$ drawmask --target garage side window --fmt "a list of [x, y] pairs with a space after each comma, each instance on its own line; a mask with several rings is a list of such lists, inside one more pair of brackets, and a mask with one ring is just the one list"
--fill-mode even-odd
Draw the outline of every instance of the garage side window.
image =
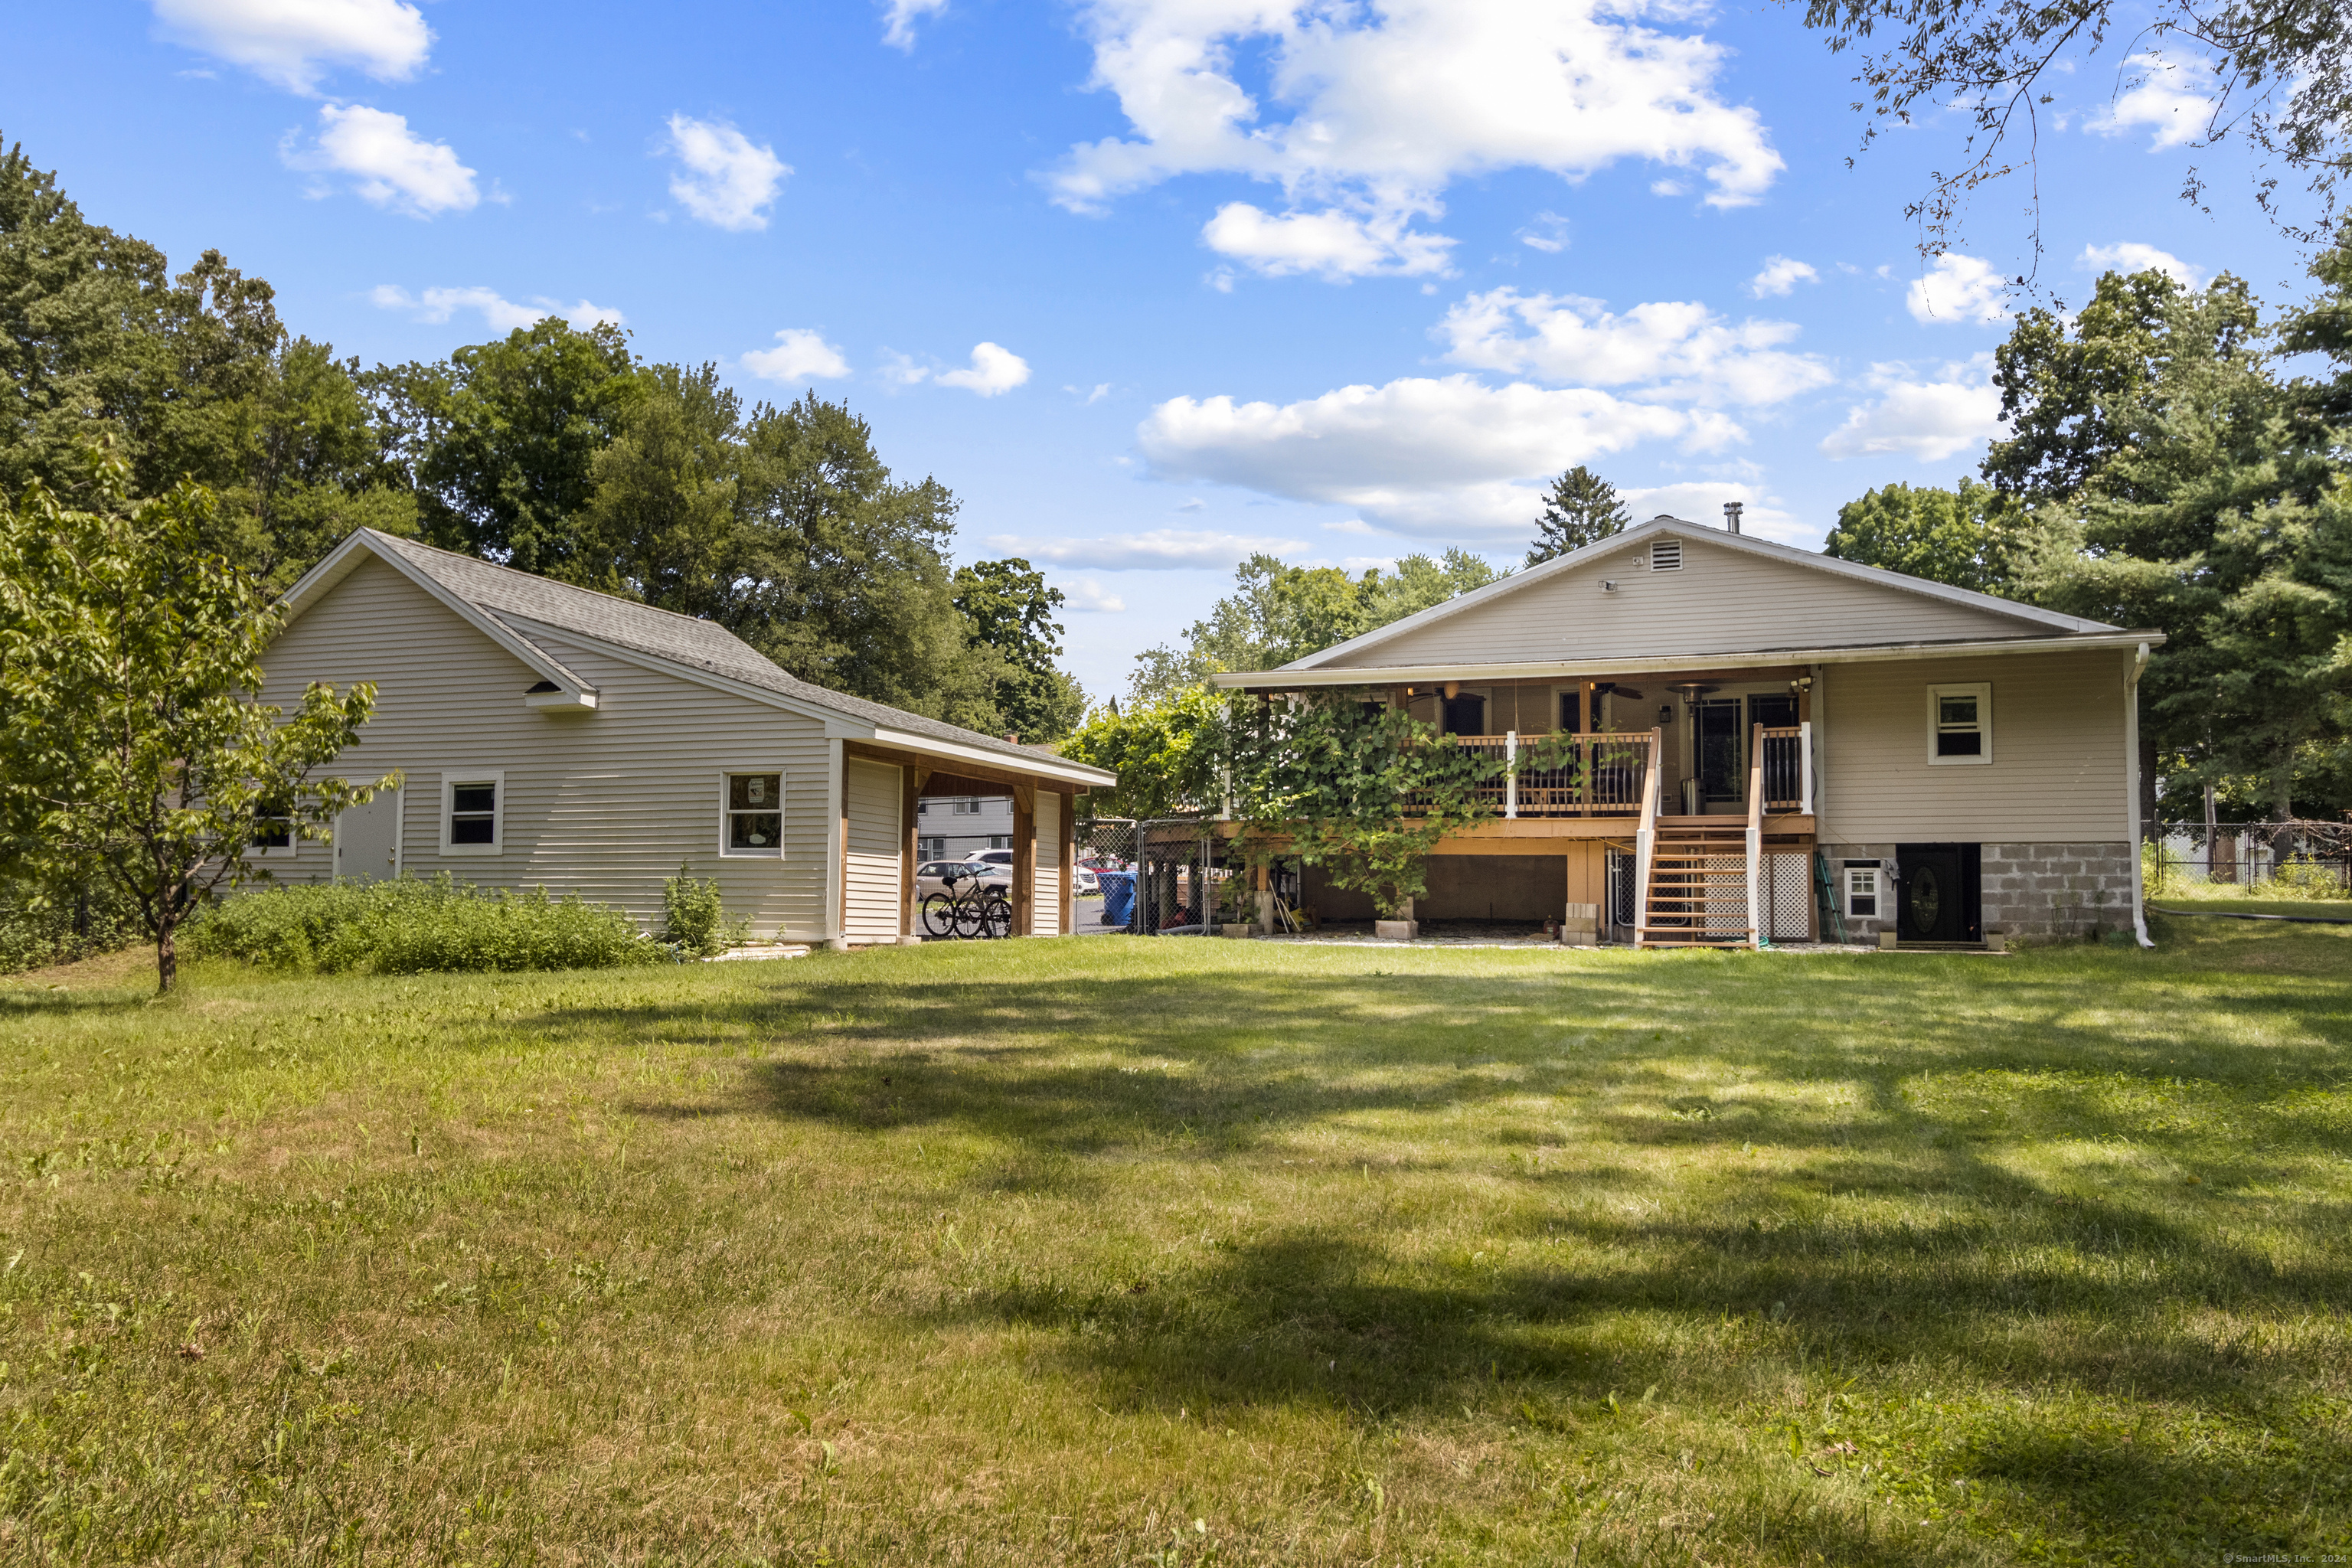
[[782, 857], [782, 773], [777, 772], [730, 773], [724, 775], [725, 804], [721, 853], [730, 856], [777, 858]]
[[497, 856], [502, 847], [506, 802], [502, 771], [463, 773], [451, 771], [443, 774], [441, 854], [465, 856]]
[[1991, 760], [1991, 707], [1989, 683], [1935, 685], [1928, 688], [1929, 761], [1932, 764], [1988, 764]]

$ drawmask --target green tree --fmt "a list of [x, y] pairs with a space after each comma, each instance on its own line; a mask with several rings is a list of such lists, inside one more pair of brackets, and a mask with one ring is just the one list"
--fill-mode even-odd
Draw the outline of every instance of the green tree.
[[1978, 480], [1964, 476], [1953, 490], [1895, 482], [1843, 506], [1822, 552], [1833, 558], [1872, 565], [1980, 592], [2005, 595], [2011, 592], [2013, 537], [2021, 521], [2021, 507]]
[[1129, 695], [1144, 702], [1200, 683], [1218, 672], [1276, 668], [1495, 581], [1503, 574], [1467, 551], [1450, 547], [1439, 561], [1419, 553], [1406, 556], [1390, 573], [1370, 567], [1359, 578], [1335, 567], [1294, 567], [1267, 553], [1255, 553], [1236, 568], [1236, 592], [1214, 603], [1208, 616], [1190, 626], [1181, 645], [1160, 645], [1138, 656]]
[[2335, 648], [2351, 626], [2342, 584], [2344, 453], [2352, 435], [2318, 426], [2271, 371], [2270, 338], [2242, 282], [2225, 275], [2201, 293], [2147, 276], [2126, 279], [2102, 278], [2098, 299], [2117, 308], [2086, 311], [2070, 329], [2034, 311], [2018, 324], [2000, 363], [2017, 434], [1993, 447], [1985, 468], [1998, 482], [2040, 500], [2011, 556], [2018, 583], [2034, 602], [2117, 624], [2161, 630], [2168, 641], [2142, 682], [2143, 810], [2152, 818], [2163, 756], [2183, 758], [2183, 784], [2248, 773], [2265, 779], [2275, 815], [2291, 816], [2297, 762], [2341, 726]]
[[589, 458], [590, 491], [551, 575], [608, 592], [626, 594], [663, 609], [727, 622], [736, 617], [741, 542], [742, 451], [740, 407], [736, 395], [719, 383], [715, 364], [689, 371], [667, 363], [645, 366], [638, 373], [638, 393], [621, 415], [613, 440]]
[[[1923, 256], [1954, 248], [1961, 206], [1979, 186], [2021, 168], [2034, 171], [2035, 204], [2039, 204], [2038, 111], [2053, 99], [2045, 78], [2085, 65], [2115, 29], [2133, 42], [2187, 52], [2211, 64], [2219, 79], [2198, 140], [2208, 146], [2241, 136], [2251, 148], [2254, 195], [2286, 232], [2309, 241], [2332, 227], [2352, 149], [2352, 12], [2325, 0], [2158, 0], [2143, 6], [2120, 6], [2116, 0], [1802, 0], [1805, 26], [1826, 33], [1832, 52], [1861, 49], [1855, 82], [1866, 91], [1852, 107], [1869, 115], [1864, 147], [1884, 129], [1934, 126], [1950, 111], [1966, 130], [1959, 161], [1942, 163], [1906, 215], [1920, 219]], [[2314, 200], [2308, 204], [2279, 200], [2277, 166], [2289, 171]], [[2201, 204], [2204, 184], [2192, 167], [2184, 184], [2183, 197]], [[2298, 223], [2284, 215], [2307, 206], [2317, 211], [2316, 223]], [[2119, 92], [2126, 79], [2110, 69]]]
[[1622, 531], [1632, 521], [1630, 511], [1620, 500], [1616, 489], [1581, 464], [1562, 473], [1548, 489], [1537, 524], [1537, 539], [1527, 554], [1526, 564], [1532, 567]]
[[458, 349], [446, 361], [376, 368], [364, 378], [384, 431], [387, 456], [416, 495], [423, 531], [436, 544], [543, 575], [596, 577], [604, 570], [592, 543], [584, 550], [580, 521], [596, 489], [595, 459], [620, 433], [646, 390], [621, 329], [603, 322], [583, 332], [551, 316], [496, 341]]
[[1213, 811], [1220, 805], [1225, 784], [1228, 699], [1197, 685], [1175, 689], [1152, 700], [1131, 701], [1123, 712], [1115, 702], [1097, 710], [1057, 749], [1064, 757], [1115, 772], [1119, 781], [1115, 790], [1094, 792], [1086, 797], [1086, 809], [1093, 816], [1153, 818], [1185, 811]]
[[19, 146], [0, 158], [0, 360], [14, 395], [0, 426], [0, 491], [13, 496], [36, 479], [61, 494], [86, 481], [82, 446], [103, 437], [129, 461], [135, 490], [158, 496], [184, 478], [207, 486], [216, 497], [201, 542], [278, 589], [289, 583], [356, 525], [414, 532], [414, 500], [383, 468], [371, 409], [358, 388], [356, 362], [336, 360], [328, 347], [285, 333], [268, 282], [247, 277], [212, 249], [175, 279], [156, 247], [88, 223], [50, 176], [33, 170]]
[[12, 868], [35, 892], [69, 883], [93, 867], [132, 901], [155, 944], [159, 991], [175, 984], [177, 929], [209, 897], [255, 873], [244, 854], [261, 832], [320, 837], [337, 812], [397, 780], [363, 787], [312, 774], [349, 745], [373, 708], [373, 688], [311, 686], [293, 716], [257, 703], [261, 655], [278, 623], [252, 576], [202, 547], [212, 517], [209, 494], [184, 483], [160, 500], [134, 499], [127, 460], [102, 451], [82, 488], [95, 509], [69, 510], [37, 479], [0, 520], [0, 815], [11, 831]]
[[1054, 742], [1067, 737], [1084, 716], [1087, 703], [1080, 684], [1056, 666], [1064, 627], [1052, 617], [1066, 598], [1024, 559], [1011, 558], [960, 568], [953, 574], [954, 605], [970, 625], [974, 642], [993, 650], [1004, 662], [993, 692], [996, 708], [1009, 731], [1034, 742]]

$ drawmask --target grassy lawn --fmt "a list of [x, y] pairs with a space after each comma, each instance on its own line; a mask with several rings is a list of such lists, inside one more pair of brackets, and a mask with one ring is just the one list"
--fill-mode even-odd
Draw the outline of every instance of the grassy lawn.
[[298, 981], [201, 969], [179, 999], [49, 977], [0, 988], [0, 1557], [14, 1562], [1107, 1563], [2164, 1563], [2352, 1549], [2352, 928], [2160, 921], [2160, 952], [2089, 947], [2008, 956], [1390, 952], [1191, 941], [963, 944], [647, 972]]

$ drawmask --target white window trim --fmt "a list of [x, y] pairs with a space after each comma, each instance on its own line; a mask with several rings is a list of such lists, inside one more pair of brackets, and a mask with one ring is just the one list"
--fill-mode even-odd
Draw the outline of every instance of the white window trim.
[[[454, 858], [496, 858], [503, 854], [509, 804], [503, 769], [445, 769], [440, 770], [440, 808], [437, 831], [439, 856]], [[450, 835], [455, 790], [459, 784], [489, 784], [494, 789], [491, 844], [452, 844]]]
[[[1885, 918], [1885, 876], [1883, 868], [1874, 866], [1865, 867], [1848, 866], [1842, 868], [1844, 898], [1844, 913], [1848, 919], [1881, 920]], [[1871, 879], [1871, 889], [1867, 896], [1873, 900], [1874, 908], [1868, 914], [1857, 910], [1853, 904], [1858, 894], [1857, 880], [1864, 876]]]
[[288, 817], [288, 843], [282, 847], [267, 846], [250, 842], [242, 853], [242, 858], [253, 860], [286, 860], [298, 858], [303, 839], [298, 823]]
[[[1990, 682], [1930, 684], [1927, 695], [1927, 757], [1929, 765], [1990, 765], [1993, 760], [1993, 718]], [[1978, 700], [1978, 727], [1982, 742], [1981, 753], [1975, 756], [1944, 756], [1937, 754], [1940, 719], [1939, 699], [1947, 695], [1974, 695]]]
[[[782, 861], [788, 835], [783, 820], [788, 793], [786, 772], [781, 763], [732, 765], [719, 771], [718, 852], [721, 858]], [[780, 819], [778, 842], [772, 850], [733, 849], [730, 847], [730, 780], [736, 775], [773, 773], [778, 779], [776, 813]]]

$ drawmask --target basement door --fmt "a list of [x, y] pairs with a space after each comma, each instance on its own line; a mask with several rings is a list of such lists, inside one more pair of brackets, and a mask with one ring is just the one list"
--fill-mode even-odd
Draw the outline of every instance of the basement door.
[[338, 879], [370, 881], [394, 879], [400, 875], [401, 790], [381, 790], [369, 801], [337, 814], [332, 829], [333, 875]]
[[1974, 942], [1981, 940], [1979, 844], [1903, 844], [1897, 846], [1897, 940], [1937, 942]]

